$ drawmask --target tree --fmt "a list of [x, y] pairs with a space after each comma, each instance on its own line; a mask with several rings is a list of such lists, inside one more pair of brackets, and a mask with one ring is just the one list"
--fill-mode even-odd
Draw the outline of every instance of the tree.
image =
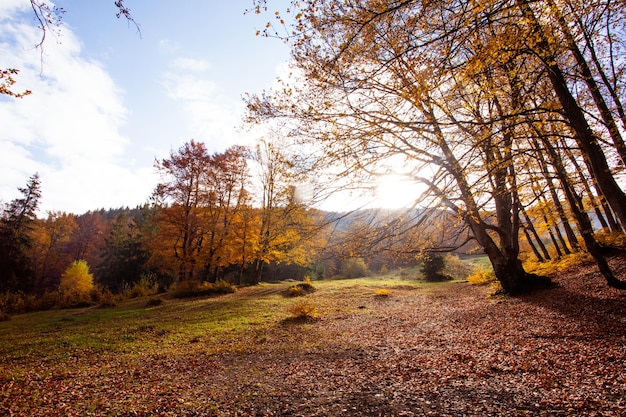
[[[534, 13], [544, 3], [519, 0], [512, 2], [382, 2], [373, 0], [355, 3], [335, 2], [292, 2], [288, 12], [293, 14], [294, 24], [284, 38], [291, 43], [297, 82], [287, 83], [283, 89], [248, 100], [254, 121], [282, 118], [293, 121], [290, 132], [295, 132], [310, 149], [312, 142], [320, 148], [327, 164], [341, 164], [346, 172], [372, 176], [385, 171], [394, 162], [399, 160], [414, 179], [428, 185], [428, 192], [463, 219], [491, 260], [496, 275], [506, 292], [516, 292], [535, 280], [524, 271], [519, 258], [521, 190], [532, 173], [528, 171], [529, 151], [534, 145], [525, 139], [535, 135], [531, 124], [543, 123], [570, 136], [589, 163], [591, 176], [597, 180], [604, 196], [620, 220], [625, 206], [623, 192], [616, 183], [599, 138], [586, 119], [563, 68], [569, 57], [560, 46], [559, 39]], [[266, 1], [256, 1], [257, 12], [267, 7]], [[265, 33], [271, 36], [271, 24]], [[285, 21], [280, 12], [277, 19]]]
[[154, 196], [157, 202], [162, 205], [158, 222], [160, 226], [160, 236], [162, 243], [170, 247], [176, 260], [176, 268], [175, 275], [179, 281], [189, 280], [196, 277], [200, 252], [204, 238], [201, 223], [201, 207], [206, 206], [210, 196], [207, 186], [208, 182], [208, 168], [211, 163], [211, 159], [204, 144], [192, 140], [179, 148], [177, 152], [171, 151], [168, 158], [155, 162], [155, 166], [161, 177], [161, 181], [157, 186], [154, 192]]
[[74, 220], [77, 226], [71, 236], [67, 246], [67, 250], [73, 260], [83, 259], [89, 264], [97, 264], [99, 260], [99, 251], [103, 244], [106, 236], [107, 223], [104, 217], [104, 209], [96, 212], [94, 211], [85, 213], [74, 217]]
[[209, 281], [214, 281], [218, 279], [222, 269], [230, 265], [239, 263], [239, 259], [246, 256], [248, 245], [238, 239], [238, 235], [245, 239], [250, 236], [247, 229], [252, 225], [246, 217], [250, 198], [247, 189], [249, 185], [249, 174], [248, 169], [249, 149], [243, 146], [232, 146], [222, 153], [213, 154], [207, 167], [207, 187], [209, 195], [206, 206], [202, 208], [203, 218], [203, 230], [205, 235], [204, 274]]
[[94, 287], [93, 276], [89, 271], [88, 264], [83, 260], [79, 260], [73, 262], [65, 271], [62, 275], [59, 286], [59, 291], [62, 293], [78, 297], [78, 299], [84, 299]]
[[105, 240], [104, 246], [101, 250], [101, 260], [96, 270], [99, 282], [103, 284], [113, 291], [121, 291], [126, 284], [131, 286], [139, 282], [141, 278], [141, 274], [145, 272], [149, 254], [144, 245], [142, 234], [134, 218], [128, 217], [126, 213], [122, 212], [115, 219]]
[[40, 293], [57, 287], [59, 282], [60, 277], [65, 267], [74, 259], [69, 248], [69, 244], [73, 235], [78, 228], [74, 215], [60, 212], [49, 212], [46, 220], [37, 220], [33, 235], [33, 247], [31, 251], [33, 260], [35, 267], [35, 292]]
[[36, 212], [41, 196], [41, 185], [38, 173], [29, 178], [25, 188], [17, 188], [22, 194], [21, 198], [14, 199], [4, 210], [0, 223], [0, 291], [18, 291], [29, 292], [33, 290], [33, 282], [34, 276], [31, 261], [28, 255], [32, 244], [31, 234], [36, 220]]
[[259, 223], [256, 250], [253, 261], [254, 269], [254, 282], [259, 283], [262, 277], [264, 266], [270, 263], [293, 263], [299, 265], [305, 265], [310, 261], [316, 247], [315, 232], [318, 228], [312, 215], [305, 205], [297, 197], [294, 182], [298, 179], [298, 174], [294, 167], [293, 163], [284, 151], [268, 140], [260, 140], [257, 145], [254, 159], [257, 165], [259, 182], [262, 188], [260, 195]]

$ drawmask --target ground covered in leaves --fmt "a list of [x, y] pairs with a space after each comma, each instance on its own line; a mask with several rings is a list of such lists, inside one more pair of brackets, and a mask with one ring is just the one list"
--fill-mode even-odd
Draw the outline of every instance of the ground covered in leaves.
[[[626, 416], [626, 292], [608, 288], [592, 265], [555, 277], [556, 287], [519, 297], [488, 297], [489, 288], [455, 282], [422, 288], [418, 285], [393, 286], [384, 293], [357, 286], [320, 285], [316, 292], [301, 298], [316, 305], [320, 318], [316, 320], [283, 320], [271, 315], [252, 324], [232, 338], [215, 339], [206, 333], [190, 339], [170, 340], [171, 333], [157, 324], [127, 329], [130, 339], [142, 338], [153, 341], [152, 347], [128, 351], [118, 348], [67, 349], [66, 356], [40, 357], [36, 351], [0, 352], [11, 359], [0, 367], [0, 415], [39, 416], [58, 415], [93, 416], [548, 416]], [[279, 297], [274, 287], [241, 289], [228, 297]], [[623, 260], [612, 260], [619, 277], [626, 278]], [[209, 302], [196, 308], [218, 308]]]

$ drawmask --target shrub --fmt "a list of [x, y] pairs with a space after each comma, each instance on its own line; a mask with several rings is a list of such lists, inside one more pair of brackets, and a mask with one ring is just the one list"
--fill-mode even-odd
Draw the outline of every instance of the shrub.
[[370, 275], [370, 271], [368, 267], [363, 258], [349, 258], [342, 263], [340, 270], [340, 274], [346, 278], [358, 278], [368, 276]]
[[1, 312], [7, 315], [12, 314], [25, 312], [24, 294], [20, 293], [16, 293], [6, 292], [1, 294], [0, 295], [0, 312]]
[[216, 283], [200, 282], [196, 280], [186, 280], [174, 284], [170, 287], [169, 291], [172, 297], [177, 298], [186, 298], [198, 296], [217, 294], [226, 294], [236, 292], [236, 287], [228, 282], [221, 280], [217, 281]]
[[436, 282], [448, 280], [453, 279], [449, 276], [444, 274], [443, 272], [445, 265], [445, 261], [443, 256], [438, 253], [429, 252], [422, 255], [422, 266], [421, 270], [426, 280], [432, 282]]
[[450, 276], [454, 279], [462, 280], [473, 274], [475, 270], [475, 265], [465, 262], [455, 255], [447, 254], [444, 259], [444, 268], [443, 270], [445, 274]]
[[127, 298], [135, 298], [142, 297], [155, 294], [159, 291], [159, 285], [156, 278], [155, 274], [142, 274], [139, 281], [131, 287], [127, 283], [121, 293]]
[[301, 301], [287, 308], [288, 312], [292, 315], [288, 320], [297, 321], [302, 321], [317, 320], [319, 317], [315, 304], [305, 301]]
[[391, 295], [391, 291], [388, 289], [377, 289], [374, 291], [374, 295], [377, 297], [383, 298], [388, 297]]
[[467, 277], [468, 282], [473, 285], [485, 285], [491, 283], [496, 282], [496, 278], [495, 273], [491, 270], [481, 268], [477, 268], [473, 274]]
[[10, 320], [10, 315], [4, 312], [5, 311], [0, 311], [0, 322], [2, 321], [6, 321]]
[[539, 263], [536, 259], [529, 259], [524, 262], [524, 268], [529, 272], [539, 275], [547, 275], [556, 272], [562, 272], [581, 265], [592, 263], [593, 259], [587, 252], [582, 251], [567, 255], [566, 255], [559, 259]]
[[601, 231], [596, 234], [597, 241], [603, 245], [611, 247], [620, 248], [626, 248], [626, 233], [620, 232], [605, 232]]
[[212, 293], [215, 294], [227, 294], [234, 293], [236, 290], [236, 286], [224, 280], [218, 280], [215, 284], [211, 284], [212, 288]]
[[85, 260], [79, 260], [73, 262], [65, 271], [62, 275], [59, 287], [60, 292], [67, 294], [74, 293], [80, 296], [88, 295], [94, 286], [93, 281], [93, 274], [89, 273], [89, 268]]
[[301, 284], [299, 283], [288, 288], [285, 294], [290, 297], [294, 297], [303, 296], [313, 292], [317, 289], [312, 285], [311, 277], [306, 276]]
[[59, 296], [58, 292], [47, 292], [40, 296], [32, 295], [34, 294], [27, 295], [20, 292], [16, 293], [0, 293], [0, 311], [8, 315], [24, 313], [34, 311], [47, 310], [59, 304]]
[[116, 298], [114, 294], [109, 290], [105, 288], [95, 288], [92, 292], [92, 299], [99, 304], [100, 308], [112, 307], [116, 306]]

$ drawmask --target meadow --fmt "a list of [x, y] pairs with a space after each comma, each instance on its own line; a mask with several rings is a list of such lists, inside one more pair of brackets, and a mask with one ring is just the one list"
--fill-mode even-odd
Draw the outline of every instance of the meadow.
[[314, 281], [315, 291], [299, 297], [286, 296], [295, 281], [240, 288], [233, 294], [180, 300], [160, 294], [123, 301], [115, 306], [46, 311], [13, 316], [9, 321], [0, 323], [0, 414], [9, 416], [84, 415], [109, 416], [186, 415], [190, 416], [365, 415], [460, 415], [621, 415], [626, 409], [626, 311], [623, 293], [605, 286], [592, 267], [556, 277], [556, 287], [516, 298], [491, 295], [489, 286], [474, 286], [460, 280], [426, 284], [412, 271], [358, 279]]

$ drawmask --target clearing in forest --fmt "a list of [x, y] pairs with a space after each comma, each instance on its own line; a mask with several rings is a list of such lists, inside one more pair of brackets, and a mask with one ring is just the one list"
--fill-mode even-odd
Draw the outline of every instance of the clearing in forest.
[[[234, 295], [188, 300], [165, 299], [162, 304], [150, 307], [147, 298], [131, 300], [116, 307], [41, 312], [16, 316], [0, 325], [0, 415], [27, 416], [153, 416], [469, 416], [582, 415], [617, 416], [626, 414], [626, 293], [607, 287], [591, 265], [554, 278], [557, 287], [518, 297], [488, 297], [489, 289], [457, 281], [432, 284], [396, 278], [313, 282], [317, 290], [302, 297], [284, 297], [285, 292], [292, 283], [269, 284], [239, 289]], [[317, 318], [293, 319], [293, 310], [314, 306]], [[624, 277], [623, 259], [612, 259], [612, 267]]]

